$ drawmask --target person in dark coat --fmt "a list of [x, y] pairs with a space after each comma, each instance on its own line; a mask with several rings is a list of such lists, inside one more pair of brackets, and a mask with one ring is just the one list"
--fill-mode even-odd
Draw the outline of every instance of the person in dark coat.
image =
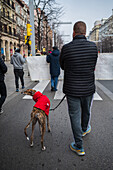
[[2, 106], [5, 101], [7, 95], [6, 86], [4, 80], [5, 73], [7, 72], [7, 67], [2, 58], [0, 56], [0, 96], [1, 94], [0, 101], [0, 114], [4, 113], [3, 112]]
[[63, 91], [66, 95], [67, 99], [69, 113], [73, 134], [74, 138], [74, 142], [71, 143], [70, 148], [71, 150], [75, 152], [79, 155], [83, 155], [85, 154], [83, 146], [83, 142], [82, 137], [89, 133], [91, 131], [91, 127], [89, 123], [90, 118], [91, 114], [91, 108], [93, 96], [95, 92], [95, 77], [94, 72], [98, 56], [98, 53], [97, 48], [95, 43], [93, 42], [88, 41], [85, 36], [86, 34], [86, 25], [83, 21], [78, 21], [78, 22], [74, 24], [73, 31], [73, 40], [69, 43], [63, 46], [61, 51], [60, 60], [60, 65], [61, 67], [64, 71], [64, 78]]
[[1, 56], [4, 62], [5, 62], [5, 55], [3, 54], [1, 54]]
[[53, 49], [52, 53], [48, 55], [46, 59], [47, 63], [50, 63], [50, 68], [51, 82], [51, 91], [57, 91], [57, 88], [58, 78], [60, 74], [60, 70], [59, 57], [60, 53], [57, 47], [53, 47]]

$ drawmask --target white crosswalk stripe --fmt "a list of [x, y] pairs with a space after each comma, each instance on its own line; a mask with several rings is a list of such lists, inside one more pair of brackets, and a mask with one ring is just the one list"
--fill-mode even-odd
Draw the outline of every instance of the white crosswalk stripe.
[[[57, 87], [58, 91], [56, 91], [54, 98], [54, 99], [59, 100], [57, 99], [62, 99], [63, 98], [65, 94], [62, 92], [63, 83], [62, 79], [61, 81], [58, 81], [58, 83]], [[66, 98], [65, 97], [65, 99], [66, 99]]]
[[[57, 87], [58, 91], [55, 92], [54, 100], [61, 100], [63, 98], [64, 94], [62, 91], [63, 83], [63, 81], [61, 80], [59, 81], [58, 82], [58, 86]], [[42, 94], [43, 92], [47, 86], [49, 84], [50, 80], [43, 80], [39, 82], [33, 89], [37, 90], [35, 91], [40, 91]], [[94, 100], [103, 100], [99, 95], [97, 92], [94, 94]], [[26, 95], [22, 98], [25, 99], [32, 99], [32, 97], [28, 95]]]
[[[58, 90], [55, 94], [54, 99], [58, 99], [56, 100], [61, 99], [62, 99], [64, 95], [63, 91], [62, 93], [63, 81], [59, 81], [58, 84], [57, 88], [58, 86]], [[103, 100], [97, 93], [97, 91], [94, 95], [94, 100]]]

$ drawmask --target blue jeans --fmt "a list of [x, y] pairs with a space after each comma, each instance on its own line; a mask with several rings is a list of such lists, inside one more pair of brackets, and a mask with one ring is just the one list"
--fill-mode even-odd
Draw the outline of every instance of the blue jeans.
[[51, 76], [51, 88], [54, 88], [55, 91], [57, 89], [58, 77], [55, 77]]
[[91, 104], [93, 97], [93, 95], [85, 97], [76, 97], [68, 96], [67, 94], [67, 100], [69, 113], [71, 124], [73, 134], [76, 146], [79, 148], [82, 148], [83, 147], [82, 136], [82, 131], [86, 131], [87, 129], [90, 118]]

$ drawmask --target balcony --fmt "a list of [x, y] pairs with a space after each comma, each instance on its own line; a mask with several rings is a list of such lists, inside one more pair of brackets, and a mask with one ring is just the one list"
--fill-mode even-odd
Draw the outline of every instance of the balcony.
[[0, 15], [4, 17], [5, 17], [6, 13], [5, 12], [1, 12]]
[[11, 0], [4, 0], [3, 2], [9, 6], [11, 6], [10, 1]]
[[4, 0], [3, 2], [11, 8], [15, 10], [14, 2], [12, 0], [12, 4], [11, 5], [10, 0]]
[[9, 35], [12, 35], [12, 31], [9, 31]]
[[12, 18], [10, 16], [6, 16], [6, 13], [2, 12], [1, 11], [1, 16], [5, 18], [6, 19], [10, 20], [12, 22], [16, 23], [16, 21]]
[[7, 29], [4, 29], [3, 33], [4, 31], [4, 33], [8, 33]]

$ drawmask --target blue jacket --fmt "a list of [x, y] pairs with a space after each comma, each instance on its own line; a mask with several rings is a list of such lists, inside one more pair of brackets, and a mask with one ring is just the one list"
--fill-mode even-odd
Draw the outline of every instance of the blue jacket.
[[59, 59], [60, 53], [58, 49], [57, 50], [53, 50], [51, 54], [47, 56], [46, 60], [48, 64], [49, 62], [50, 64], [50, 72], [51, 76], [56, 77], [58, 77], [60, 74], [60, 68]]

